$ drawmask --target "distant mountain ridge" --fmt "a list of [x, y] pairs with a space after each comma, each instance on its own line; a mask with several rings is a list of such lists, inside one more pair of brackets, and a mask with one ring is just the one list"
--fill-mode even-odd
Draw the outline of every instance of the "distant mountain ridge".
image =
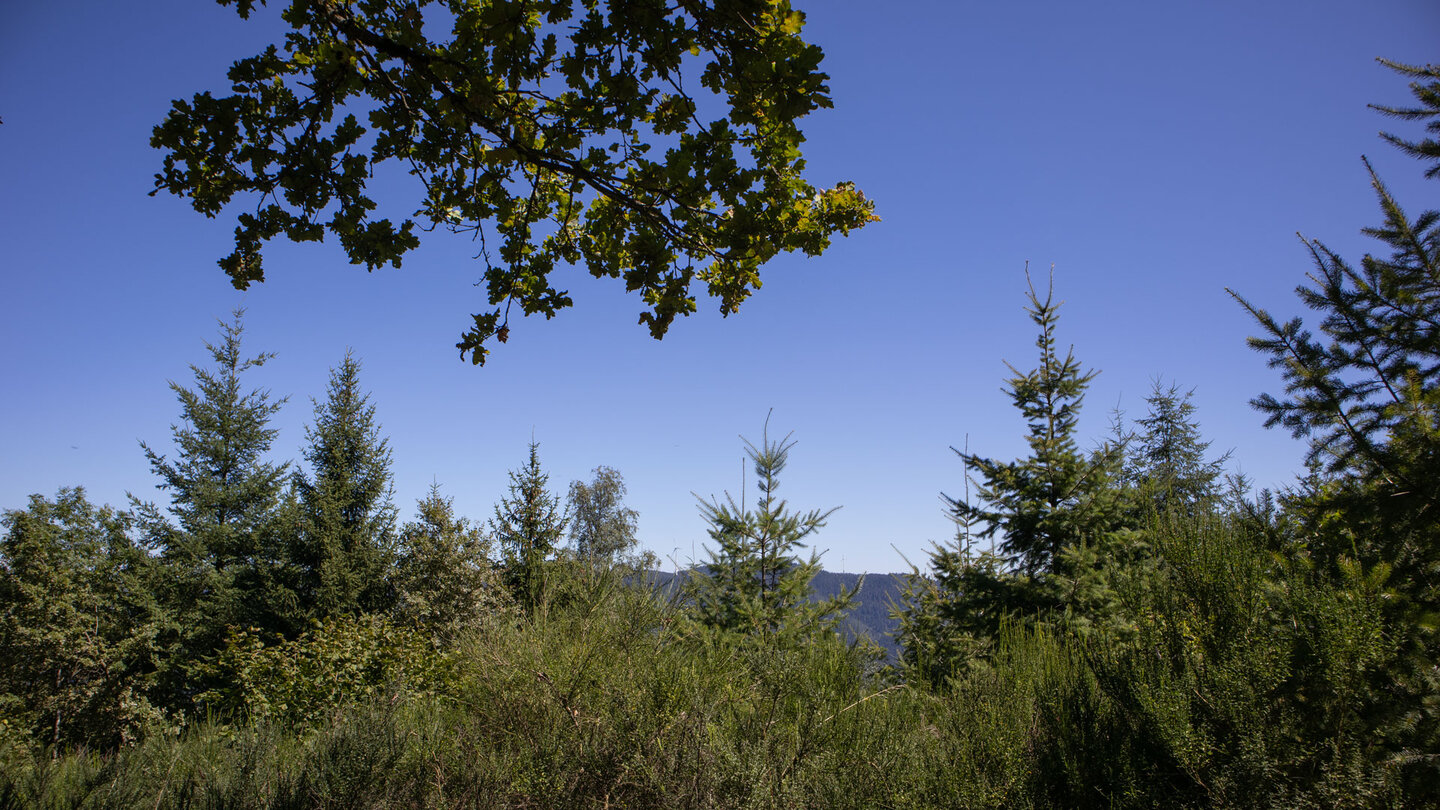
[[903, 574], [873, 574], [835, 573], [821, 570], [812, 582], [812, 599], [823, 599], [836, 594], [843, 588], [851, 588], [861, 583], [852, 607], [847, 613], [841, 625], [849, 638], [867, 637], [884, 648], [892, 661], [899, 661], [900, 645], [892, 634], [898, 630], [899, 623], [891, 614], [892, 606], [900, 605], [905, 583]]
[[[900, 646], [892, 634], [898, 629], [898, 622], [891, 614], [892, 605], [900, 604], [904, 588], [904, 574], [863, 574], [830, 572], [821, 570], [814, 578], [811, 589], [811, 600], [821, 600], [838, 594], [842, 588], [854, 588], [864, 578], [853, 604], [841, 623], [842, 632], [850, 639], [865, 637], [873, 641], [885, 650], [891, 661], [899, 661]], [[676, 573], [653, 570], [645, 572], [646, 579], [662, 589], [671, 587], [677, 578], [683, 578], [688, 572]]]

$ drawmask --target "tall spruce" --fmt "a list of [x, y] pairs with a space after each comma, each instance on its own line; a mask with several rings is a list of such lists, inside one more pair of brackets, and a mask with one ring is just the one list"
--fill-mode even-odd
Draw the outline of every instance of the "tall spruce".
[[787, 502], [778, 496], [779, 480], [795, 443], [788, 436], [776, 442], [768, 437], [768, 417], [760, 447], [743, 439], [761, 497], [752, 509], [726, 494], [724, 502], [700, 500], [700, 510], [714, 548], [706, 547], [711, 559], [706, 565], [692, 570], [688, 586], [695, 613], [702, 625], [724, 632], [735, 633], [769, 643], [777, 640], [802, 641], [819, 633], [832, 631], [851, 605], [859, 584], [825, 600], [811, 600], [811, 582], [821, 569], [818, 551], [803, 559], [798, 553], [839, 507], [800, 513], [791, 511]]
[[1039, 351], [1039, 365], [1025, 373], [1006, 363], [1015, 376], [1008, 381], [1007, 392], [1026, 423], [1030, 456], [1012, 461], [1002, 461], [956, 449], [976, 489], [973, 497], [959, 499], [942, 495], [956, 524], [974, 532], [975, 539], [999, 539], [998, 550], [1005, 565], [1024, 577], [1056, 573], [1062, 549], [1101, 538], [1118, 527], [1122, 516], [1114, 480], [1119, 470], [1122, 449], [1108, 444], [1089, 454], [1078, 447], [1075, 432], [1086, 389], [1097, 372], [1083, 371], [1071, 348], [1061, 357], [1055, 335], [1060, 303], [1053, 300], [1053, 274], [1044, 300], [1039, 298], [1027, 271], [1029, 315], [1040, 331], [1035, 344]]
[[340, 365], [331, 371], [326, 400], [315, 402], [314, 424], [306, 429], [307, 446], [303, 454], [310, 467], [310, 474], [298, 473], [295, 480], [302, 526], [294, 556], [299, 576], [299, 594], [313, 619], [385, 610], [393, 600], [387, 581], [394, 554], [397, 512], [392, 500], [391, 457], [387, 439], [382, 438], [369, 395], [361, 390], [359, 378], [361, 364], [348, 350]]
[[245, 388], [241, 376], [275, 357], [267, 352], [246, 358], [242, 352], [243, 310], [236, 310], [230, 323], [221, 323], [220, 342], [204, 344], [214, 363], [213, 370], [192, 365], [194, 389], [170, 383], [181, 405], [182, 422], [172, 426], [173, 459], [140, 442], [159, 484], [172, 497], [168, 510], [134, 499], [141, 530], [167, 571], [161, 595], [175, 623], [163, 637], [170, 666], [165, 676], [173, 699], [184, 705], [194, 693], [194, 665], [217, 649], [231, 628], [255, 626], [275, 630], [286, 624], [285, 614], [293, 609], [293, 599], [280, 577], [284, 557], [283, 534], [277, 517], [288, 467], [266, 459], [278, 431], [268, 425], [286, 398], [272, 399], [268, 391]]
[[538, 455], [539, 444], [532, 440], [528, 449], [528, 462], [520, 469], [509, 472], [508, 494], [495, 507], [490, 527], [503, 552], [507, 580], [515, 597], [526, 611], [532, 615], [546, 604], [549, 587], [549, 562], [566, 530], [569, 518], [558, 497], [547, 490], [549, 477], [542, 467]]

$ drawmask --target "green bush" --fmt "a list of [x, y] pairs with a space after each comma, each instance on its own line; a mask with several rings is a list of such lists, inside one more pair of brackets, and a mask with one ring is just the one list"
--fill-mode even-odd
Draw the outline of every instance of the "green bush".
[[267, 644], [255, 629], [233, 633], [210, 666], [209, 676], [223, 686], [203, 694], [200, 702], [221, 716], [284, 724], [310, 725], [330, 720], [337, 710], [378, 699], [393, 700], [403, 695], [427, 696], [443, 693], [454, 686], [454, 658], [435, 649], [419, 631], [394, 625], [375, 615], [329, 618], [293, 640]]

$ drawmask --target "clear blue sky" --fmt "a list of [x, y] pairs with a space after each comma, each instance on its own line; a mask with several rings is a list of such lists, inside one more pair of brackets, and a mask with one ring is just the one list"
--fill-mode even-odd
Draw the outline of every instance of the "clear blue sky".
[[534, 432], [556, 491], [603, 463], [624, 473], [646, 547], [683, 562], [706, 541], [693, 497], [740, 491], [743, 435], [756, 439], [771, 407], [772, 430], [798, 439], [782, 491], [798, 509], [843, 505], [816, 539], [830, 569], [894, 571], [952, 533], [938, 494], [960, 492], [963, 470], [950, 445], [1006, 459], [1023, 452], [1023, 426], [1001, 389], [1007, 359], [1022, 369], [1033, 364], [1033, 331], [1023, 312], [1025, 261], [1042, 277], [1052, 262], [1063, 307], [1059, 337], [1100, 374], [1088, 396], [1082, 434], [1098, 440], [1115, 405], [1138, 417], [1154, 377], [1193, 387], [1203, 431], [1263, 486], [1289, 482], [1303, 450], [1284, 433], [1264, 430], [1246, 401], [1278, 380], [1243, 342], [1255, 330], [1224, 291], [1230, 286], [1285, 317], [1299, 312], [1292, 290], [1310, 267], [1297, 230], [1356, 258], [1371, 246], [1357, 231], [1378, 219], [1360, 157], [1367, 154], [1410, 211], [1438, 207], [1434, 183], [1375, 136], [1389, 124], [1365, 104], [1408, 101], [1404, 83], [1372, 60], [1433, 62], [1440, 58], [1440, 5], [1431, 0], [1355, 2], [805, 2], [808, 38], [824, 47], [835, 107], [807, 121], [809, 176], [819, 186], [852, 179], [876, 202], [883, 220], [811, 259], [785, 256], [764, 270], [764, 288], [729, 320], [707, 304], [658, 343], [634, 322], [640, 307], [618, 287], [573, 270], [575, 307], [551, 321], [521, 322], [482, 370], [460, 362], [452, 344], [482, 300], [466, 240], [439, 233], [401, 269], [368, 274], [345, 263], [336, 245], [274, 246], [267, 254], [268, 282], [239, 294], [213, 262], [229, 251], [230, 220], [205, 220], [176, 197], [146, 197], [161, 159], [147, 141], [173, 99], [225, 88], [228, 64], [258, 51], [278, 31], [274, 7], [243, 23], [232, 10], [196, 0], [0, 4], [0, 508], [22, 507], [28, 494], [83, 484], [95, 500], [123, 505], [126, 492], [161, 499], [137, 441], [165, 449], [179, 409], [166, 380], [187, 383], [218, 318], [246, 306], [249, 348], [280, 355], [250, 380], [291, 400], [277, 421], [276, 459], [298, 458], [313, 397], [323, 396], [328, 369], [353, 347], [393, 449], [397, 501], [406, 517], [434, 479], [468, 516], [486, 518]]

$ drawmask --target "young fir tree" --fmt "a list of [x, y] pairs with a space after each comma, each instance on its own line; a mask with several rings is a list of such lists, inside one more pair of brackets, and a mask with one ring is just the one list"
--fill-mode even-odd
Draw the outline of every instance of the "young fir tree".
[[[1026, 423], [1030, 456], [1006, 462], [956, 449], [966, 468], [967, 494], [964, 498], [942, 497], [958, 530], [954, 547], [937, 546], [931, 555], [932, 580], [912, 575], [905, 604], [899, 612], [905, 661], [924, 677], [938, 683], [982, 656], [1005, 622], [1042, 620], [1068, 614], [1072, 626], [1082, 629], [1124, 627], [1114, 581], [1135, 555], [1134, 538], [1126, 529], [1126, 502], [1117, 484], [1123, 452], [1110, 444], [1089, 453], [1080, 450], [1074, 437], [1085, 390], [1097, 372], [1084, 372], [1071, 351], [1059, 354], [1055, 334], [1059, 304], [1053, 300], [1053, 280], [1043, 301], [1030, 283], [1028, 313], [1039, 330], [1036, 344], [1040, 354], [1037, 368], [1023, 373], [1012, 365], [1007, 390]], [[988, 539], [992, 549], [976, 554], [974, 545]]]
[[396, 612], [403, 622], [425, 628], [442, 640], [451, 639], [465, 630], [479, 625], [488, 616], [510, 604], [490, 559], [491, 541], [478, 526], [473, 526], [467, 518], [454, 515], [453, 499], [441, 496], [439, 485], [434, 484], [426, 497], [418, 502], [416, 519], [405, 524], [400, 533], [400, 552], [396, 573]]
[[387, 583], [393, 556], [397, 511], [392, 502], [391, 457], [387, 439], [381, 438], [373, 404], [359, 386], [360, 363], [348, 350], [340, 365], [331, 371], [325, 402], [315, 402], [315, 422], [306, 432], [308, 446], [303, 454], [311, 469], [310, 475], [297, 474], [295, 481], [301, 516], [301, 529], [294, 555], [299, 577], [298, 592], [313, 619], [386, 610], [392, 599]]
[[[1325, 475], [1284, 501], [1302, 524], [1287, 551], [1341, 583], [1361, 573], [1387, 580], [1387, 637], [1396, 653], [1376, 691], [1354, 701], [1355, 711], [1367, 713], [1396, 773], [1403, 777], [1414, 801], [1433, 804], [1440, 800], [1440, 616], [1440, 440], [1440, 212], [1429, 210], [1411, 219], [1366, 161], [1366, 167], [1383, 215], [1383, 225], [1362, 231], [1382, 243], [1389, 255], [1365, 255], [1357, 268], [1317, 240], [1305, 240], [1314, 265], [1310, 284], [1296, 288], [1300, 301], [1320, 314], [1317, 335], [1297, 317], [1284, 323], [1235, 294], [1264, 332], [1249, 342], [1281, 373], [1286, 388], [1281, 396], [1266, 394], [1253, 401], [1271, 426], [1281, 426], [1310, 441], [1310, 462]], [[1384, 63], [1409, 78], [1418, 106], [1377, 108], [1404, 120], [1427, 121], [1428, 132], [1440, 133], [1440, 66], [1417, 67]], [[1428, 162], [1440, 160], [1440, 147], [1434, 137], [1419, 142], [1385, 135], [1406, 152]], [[1440, 177], [1439, 162], [1425, 176]]]
[[1012, 461], [1001, 461], [957, 450], [976, 489], [975, 497], [969, 500], [944, 497], [954, 519], [961, 526], [976, 526], [976, 539], [999, 539], [999, 554], [1005, 565], [1023, 577], [1056, 573], [1063, 548], [1098, 539], [1118, 526], [1120, 509], [1114, 481], [1120, 457], [1118, 447], [1106, 446], [1091, 454], [1080, 451], [1074, 435], [1086, 388], [1097, 372], [1082, 370], [1071, 349], [1061, 358], [1055, 336], [1059, 304], [1053, 300], [1053, 282], [1042, 302], [1031, 284], [1027, 311], [1040, 331], [1035, 344], [1040, 351], [1038, 367], [1025, 373], [1006, 363], [1015, 376], [1007, 382], [1011, 400], [1026, 422], [1030, 457]]
[[548, 561], [565, 532], [569, 519], [558, 498], [547, 490], [548, 474], [543, 471], [538, 456], [538, 443], [532, 441], [529, 446], [529, 458], [525, 467], [509, 473], [508, 495], [496, 505], [490, 527], [503, 552], [507, 580], [512, 592], [528, 614], [533, 615], [546, 603], [548, 590]]
[[792, 513], [786, 501], [778, 497], [779, 479], [794, 443], [789, 437], [775, 442], [768, 438], [768, 419], [759, 448], [745, 439], [746, 453], [752, 463], [760, 498], [752, 510], [727, 494], [724, 502], [702, 500], [699, 506], [715, 548], [708, 548], [710, 563], [692, 571], [688, 586], [695, 615], [703, 625], [723, 632], [738, 633], [767, 643], [803, 641], [823, 632], [832, 632], [852, 603], [859, 584], [826, 600], [811, 601], [811, 582], [820, 570], [820, 555], [813, 551], [807, 560], [796, 554], [838, 508]]
[[285, 401], [243, 386], [241, 376], [274, 357], [266, 352], [247, 359], [242, 355], [243, 311], [236, 310], [231, 323], [222, 323], [219, 343], [205, 344], [216, 366], [212, 370], [193, 366], [195, 388], [169, 383], [181, 403], [182, 423], [171, 427], [176, 456], [173, 460], [141, 442], [150, 466], [172, 498], [168, 516], [153, 503], [134, 501], [142, 532], [168, 572], [160, 594], [175, 623], [162, 637], [169, 666], [164, 676], [171, 699], [185, 706], [196, 687], [185, 682], [194, 674], [194, 664], [219, 648], [230, 628], [255, 626], [274, 631], [289, 624], [295, 601], [281, 580], [285, 541], [278, 513], [288, 466], [266, 460], [277, 431], [268, 424]]
[[0, 728], [15, 727], [50, 745], [73, 744], [102, 749], [134, 741], [158, 713], [148, 698], [156, 668], [156, 636], [163, 625], [163, 613], [152, 592], [155, 562], [129, 537], [130, 516], [90, 504], [79, 489], [62, 489], [53, 501], [34, 495], [27, 510], [6, 510], [0, 540], [0, 718]]
[[618, 471], [605, 465], [593, 469], [591, 482], [573, 481], [567, 494], [571, 518], [570, 535], [576, 552], [581, 559], [591, 562], [613, 562], [617, 556], [635, 545], [638, 519], [638, 512], [623, 505], [626, 489], [623, 479]]
[[1222, 494], [1220, 480], [1228, 453], [1218, 459], [1207, 461], [1204, 455], [1211, 444], [1203, 440], [1194, 416], [1195, 407], [1191, 401], [1192, 392], [1183, 392], [1174, 384], [1165, 389], [1157, 380], [1146, 400], [1149, 407], [1148, 415], [1138, 421], [1140, 430], [1125, 466], [1126, 483], [1134, 489], [1142, 509], [1157, 515], [1173, 514], [1193, 517], [1211, 510], [1218, 504]]

